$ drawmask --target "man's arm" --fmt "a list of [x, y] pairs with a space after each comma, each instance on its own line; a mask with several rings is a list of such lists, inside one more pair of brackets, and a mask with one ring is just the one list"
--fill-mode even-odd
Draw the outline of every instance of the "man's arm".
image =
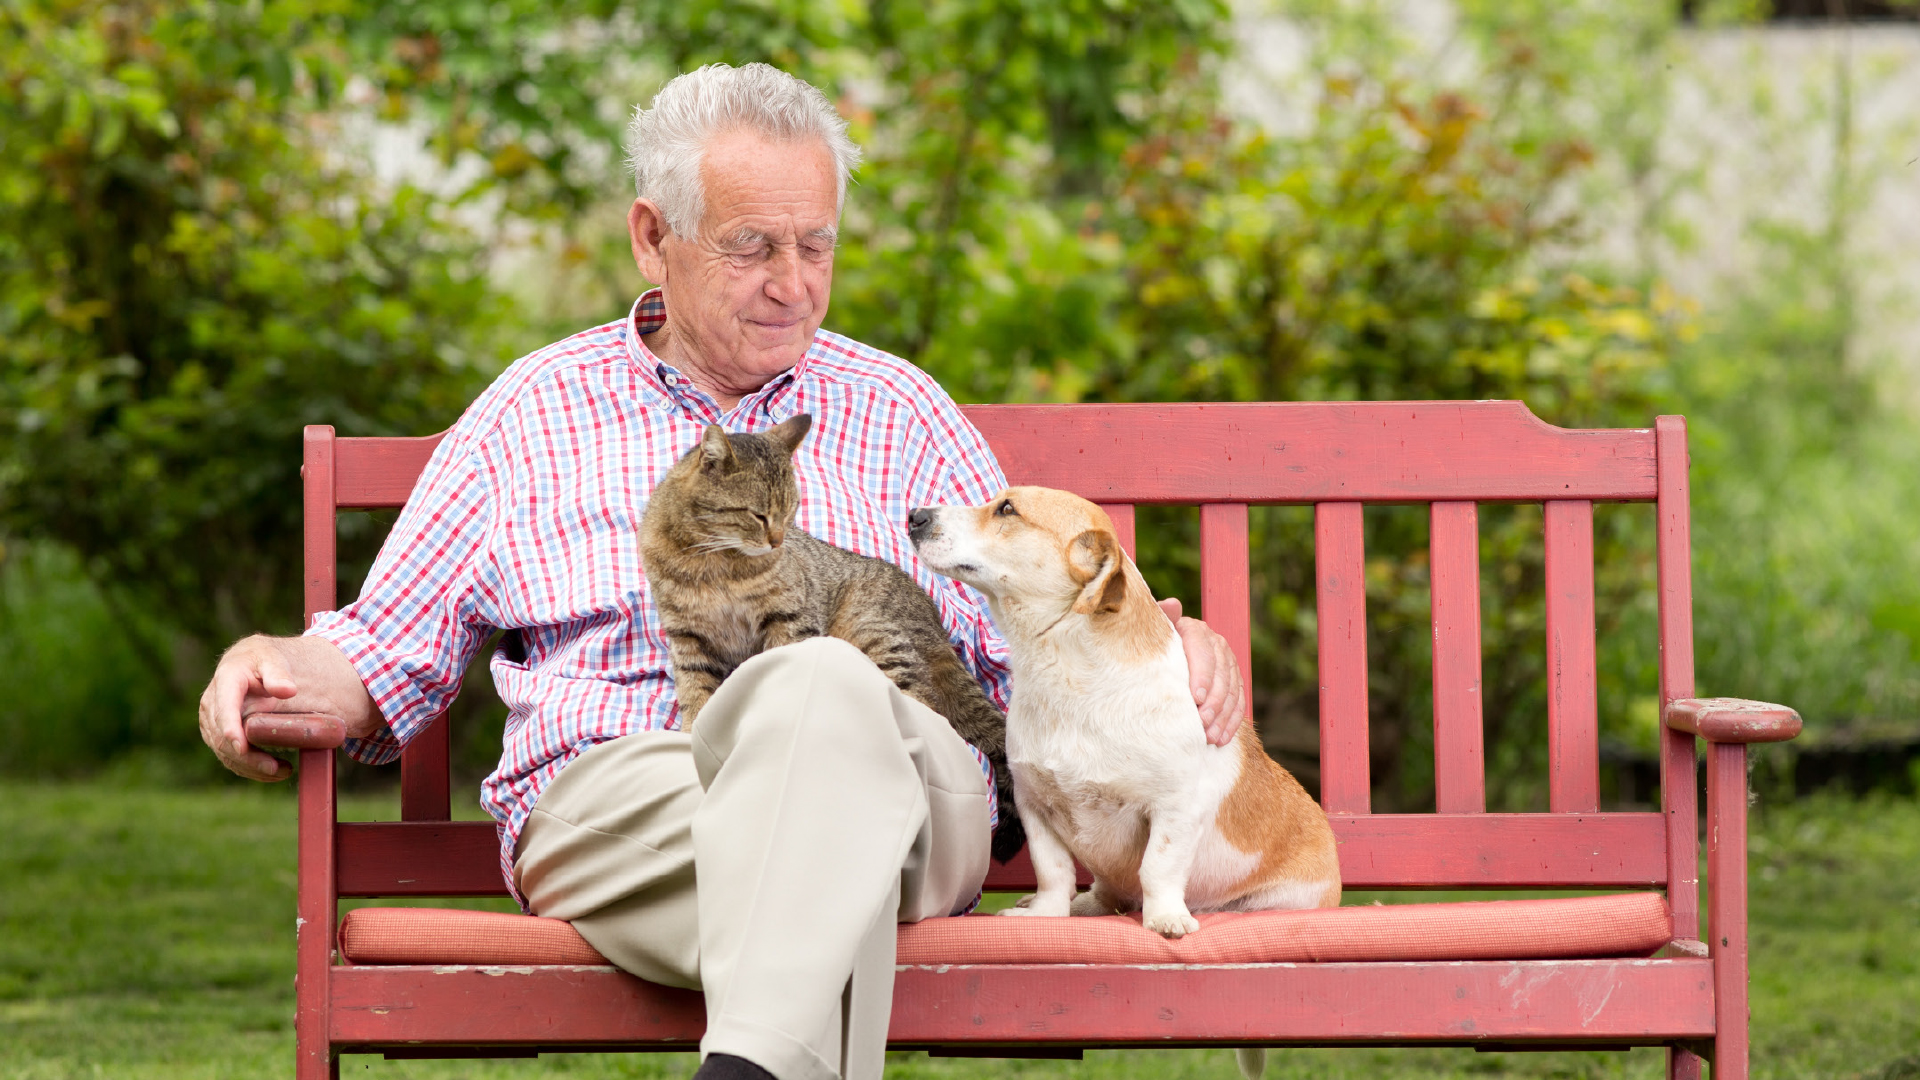
[[366, 738], [379, 730], [383, 722], [379, 710], [350, 662], [332, 642], [320, 637], [285, 638], [256, 635], [237, 642], [223, 655], [199, 703], [199, 721], [202, 738], [226, 767], [240, 776], [262, 781], [279, 781], [292, 774], [288, 766], [268, 753], [249, 747], [244, 734], [244, 718], [249, 715], [267, 712], [314, 712], [337, 716], [345, 722], [348, 738]]

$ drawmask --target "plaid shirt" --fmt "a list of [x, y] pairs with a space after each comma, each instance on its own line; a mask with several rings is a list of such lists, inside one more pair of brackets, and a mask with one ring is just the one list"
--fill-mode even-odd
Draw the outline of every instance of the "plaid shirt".
[[[472, 657], [495, 628], [518, 628], [525, 644], [524, 662], [496, 649], [489, 668], [508, 710], [500, 766], [483, 784], [480, 801], [499, 824], [503, 873], [511, 889], [514, 845], [541, 791], [565, 765], [588, 747], [638, 731], [678, 729], [667, 642], [660, 629], [639, 553], [639, 519], [656, 480], [716, 422], [734, 431], [762, 431], [801, 411], [813, 414], [813, 430], [795, 456], [801, 495], [796, 524], [822, 540], [902, 566], [932, 595], [962, 660], [1004, 709], [1010, 684], [1007, 655], [978, 592], [932, 573], [918, 561], [903, 528], [908, 510], [921, 505], [986, 503], [1005, 483], [986, 443], [931, 377], [900, 359], [823, 330], [800, 363], [727, 411], [650, 351], [643, 337], [666, 322], [664, 303], [658, 289], [640, 297], [628, 319], [591, 329], [518, 360], [477, 399], [438, 446], [352, 605], [316, 617], [309, 632], [335, 643], [352, 663], [386, 720], [381, 732], [346, 747], [359, 761], [387, 763], [453, 699]], [[989, 764], [976, 750], [988, 779], [991, 824], [998, 821]]]

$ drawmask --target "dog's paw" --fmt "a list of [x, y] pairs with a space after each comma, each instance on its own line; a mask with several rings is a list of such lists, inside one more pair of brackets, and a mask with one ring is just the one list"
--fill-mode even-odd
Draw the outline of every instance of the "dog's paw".
[[1070, 914], [1078, 917], [1111, 915], [1116, 913], [1115, 909], [1100, 898], [1095, 891], [1090, 890], [1076, 895], [1070, 905]]
[[1066, 898], [1043, 896], [1036, 894], [1024, 897], [1013, 906], [1002, 910], [997, 914], [1009, 916], [1067, 917], [1070, 913], [1070, 903]]
[[1198, 922], [1184, 907], [1175, 909], [1156, 911], [1148, 914], [1142, 919], [1145, 927], [1170, 939], [1178, 939], [1201, 928]]

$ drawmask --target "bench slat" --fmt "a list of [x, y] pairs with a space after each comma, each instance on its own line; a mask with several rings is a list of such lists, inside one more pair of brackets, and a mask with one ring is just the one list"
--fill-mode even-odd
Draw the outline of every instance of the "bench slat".
[[[1250, 640], [1249, 535], [1248, 507], [1244, 504], [1207, 504], [1200, 506], [1201, 604], [1200, 618], [1229, 642], [1244, 680], [1250, 691], [1252, 674]], [[1251, 716], [1251, 693], [1243, 697], [1243, 714]]]
[[1338, 841], [1343, 885], [1349, 889], [1654, 887], [1665, 884], [1667, 874], [1665, 828], [1660, 814], [1648, 812], [1573, 814], [1514, 813], [1337, 815], [1329, 818]]
[[[1171, 1047], [1208, 1041], [1269, 1045], [1455, 1043], [1541, 1039], [1623, 1043], [1710, 1037], [1714, 1030], [1711, 961], [1679, 958], [1499, 962], [1282, 964], [1241, 966], [953, 965], [907, 967], [896, 974], [889, 1040], [895, 1048], [993, 1043]], [[387, 1045], [447, 1046], [620, 1045], [622, 1049], [692, 1050], [705, 1028], [701, 993], [655, 985], [607, 968], [351, 966], [331, 968], [331, 1039], [347, 1053]]]
[[352, 438], [336, 441], [336, 503], [340, 509], [370, 509], [399, 507], [404, 504], [444, 433], [421, 437]]
[[1100, 506], [1109, 516], [1114, 526], [1119, 542], [1131, 558], [1136, 555], [1136, 518], [1135, 507], [1130, 503], [1104, 503]]
[[[1061, 487], [1098, 502], [1312, 502], [1326, 499], [1528, 501], [1562, 498], [1649, 500], [1656, 495], [1656, 451], [1652, 432], [1638, 429], [1586, 430], [1556, 428], [1537, 419], [1520, 401], [1425, 402], [1005, 405], [964, 406], [963, 411], [993, 447], [1013, 483]], [[342, 440], [339, 457], [338, 505], [346, 509], [402, 506], [441, 436]]]
[[[1659, 457], [1659, 491], [1656, 512], [1657, 532], [1660, 692], [1662, 709], [1676, 700], [1695, 696], [1691, 597], [1691, 559], [1687, 435], [1684, 417], [1664, 416], [1656, 419]], [[1662, 807], [1672, 824], [1668, 851], [1671, 901], [1677, 937], [1699, 937], [1699, 913], [1696, 752], [1694, 736], [1662, 726]]]
[[1476, 506], [1475, 502], [1433, 502], [1430, 512], [1430, 544], [1436, 809], [1442, 813], [1476, 813], [1485, 811], [1479, 558]]
[[1363, 513], [1360, 503], [1319, 503], [1315, 513], [1316, 546], [1318, 668], [1320, 681], [1321, 805], [1330, 814], [1366, 814], [1370, 809]]
[[1581, 500], [1552, 500], [1545, 503], [1545, 573], [1549, 740], [1549, 807], [1554, 812], [1587, 813], [1599, 809], [1592, 503]]
[[992, 446], [1013, 483], [1061, 487], [1093, 500], [1153, 503], [1478, 500], [1482, 501], [1542, 501], [1549, 498], [1652, 499], [1656, 490], [1656, 453], [1652, 432], [1643, 429], [1575, 430], [1545, 425], [1519, 401], [1473, 402], [1346, 402], [1017, 405], [970, 405], [963, 410]]
[[506, 894], [500, 866], [500, 844], [496, 827], [492, 822], [344, 822], [335, 824], [338, 894], [343, 897], [460, 896], [497, 896]]
[[[1334, 815], [1330, 819], [1339, 843], [1343, 882], [1350, 889], [1659, 887], [1667, 882], [1666, 843], [1661, 814], [1644, 812], [1587, 814], [1476, 814]], [[340, 895], [349, 897], [490, 896], [505, 894], [499, 871], [497, 834], [491, 822], [374, 822], [336, 825]], [[1034, 883], [1030, 863], [1022, 856], [1005, 866], [991, 867], [987, 883], [989, 890], [1030, 890]]]
[[401, 817], [407, 821], [447, 821], [451, 819], [450, 768], [450, 725], [444, 712], [408, 743], [401, 756]]

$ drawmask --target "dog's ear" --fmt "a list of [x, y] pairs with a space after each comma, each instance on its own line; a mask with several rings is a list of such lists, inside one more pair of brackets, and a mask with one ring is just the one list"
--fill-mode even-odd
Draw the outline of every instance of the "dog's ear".
[[1118, 611], [1123, 603], [1126, 587], [1126, 577], [1123, 567], [1124, 555], [1112, 533], [1104, 530], [1090, 529], [1081, 533], [1068, 545], [1067, 562], [1071, 578], [1083, 586], [1071, 610], [1075, 613], [1087, 615]]
[[768, 430], [767, 434], [774, 437], [791, 454], [796, 450], [810, 430], [812, 423], [811, 414], [801, 413]]
[[736, 463], [736, 457], [730, 441], [724, 429], [716, 424], [711, 424], [704, 431], [700, 445], [703, 469], [723, 475], [732, 471]]

